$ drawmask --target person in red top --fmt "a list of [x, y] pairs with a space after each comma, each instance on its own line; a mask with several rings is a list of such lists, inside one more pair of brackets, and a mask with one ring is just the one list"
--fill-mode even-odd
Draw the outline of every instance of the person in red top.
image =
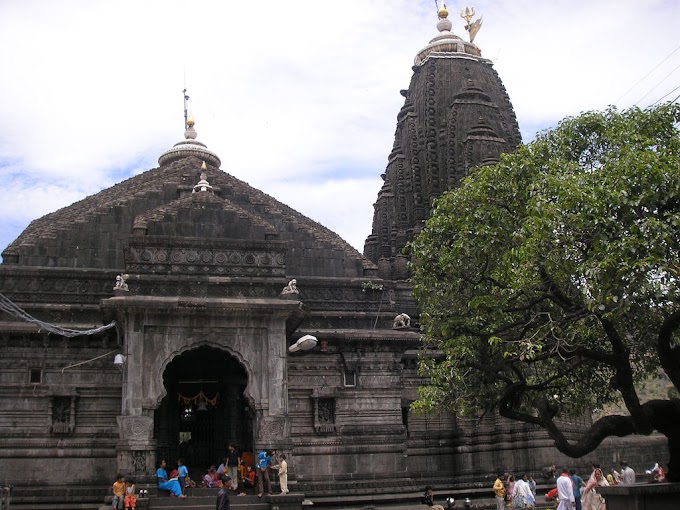
[[256, 485], [256, 474], [254, 470], [244, 462], [242, 462], [239, 468], [239, 472], [241, 484], [239, 496], [245, 496], [247, 488], [254, 488]]
[[652, 481], [657, 482], [665, 482], [665, 473], [663, 469], [659, 463], [655, 463], [654, 467], [650, 470], [647, 470], [646, 473], [652, 476]]

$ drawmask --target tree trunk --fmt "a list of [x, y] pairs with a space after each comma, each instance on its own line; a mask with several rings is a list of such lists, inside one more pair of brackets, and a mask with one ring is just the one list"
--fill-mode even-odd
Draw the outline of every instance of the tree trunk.
[[668, 441], [669, 456], [668, 463], [668, 471], [666, 475], [667, 481], [672, 482], [680, 482], [680, 430], [677, 429], [680, 425], [679, 424], [675, 431], [667, 435]]
[[680, 482], [680, 399], [670, 399], [668, 400], [654, 400], [643, 404], [650, 415], [650, 419], [655, 429], [666, 436], [668, 440], [669, 459], [668, 460], [668, 469], [666, 475], [667, 481]]

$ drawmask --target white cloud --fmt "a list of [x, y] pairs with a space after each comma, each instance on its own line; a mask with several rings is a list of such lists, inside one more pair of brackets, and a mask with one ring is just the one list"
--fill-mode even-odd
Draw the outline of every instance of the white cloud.
[[[132, 173], [155, 166], [158, 156], [182, 137], [182, 88], [187, 84], [199, 138], [221, 157], [224, 169], [337, 231], [360, 251], [371, 227], [372, 209], [393, 139], [397, 113], [404, 101], [397, 91], [409, 85], [413, 56], [437, 33], [433, 0], [378, 2], [358, 0], [331, 3], [308, 0], [268, 3], [158, 0], [109, 2], [103, 0], [51, 2], [10, 0], [0, 3], [0, 113], [4, 123], [0, 135], [0, 167], [4, 170], [6, 198], [0, 206], [4, 226], [0, 233], [0, 246], [4, 247], [34, 218], [66, 205], [122, 179], [121, 169]], [[485, 24], [475, 40], [494, 64], [510, 94], [526, 141], [536, 129], [552, 126], [564, 116], [613, 104], [678, 45], [679, 10], [671, 2], [634, 0], [558, 1], [516, 0], [512, 2], [488, 1], [475, 5]], [[680, 83], [680, 72], [670, 73], [680, 62], [679, 51], [619, 102], [627, 107], [651, 90], [640, 104], [645, 107]], [[464, 35], [457, 7], [449, 6], [456, 34]]]

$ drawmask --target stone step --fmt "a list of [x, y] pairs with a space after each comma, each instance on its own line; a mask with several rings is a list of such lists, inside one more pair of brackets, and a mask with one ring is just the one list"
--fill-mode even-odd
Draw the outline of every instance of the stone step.
[[[12, 510], [97, 510], [101, 507], [101, 503], [75, 503], [71, 502], [63, 503], [16, 503], [12, 501], [9, 508]], [[106, 510], [111, 510], [109, 506]]]
[[[208, 489], [200, 488], [190, 490], [187, 498], [180, 498], [165, 496], [152, 497], [148, 499], [148, 510], [170, 510], [174, 509], [185, 510], [214, 510], [219, 489]], [[270, 510], [274, 506], [281, 505], [287, 501], [299, 501], [303, 498], [303, 494], [273, 495], [264, 495], [260, 497], [253, 495], [239, 496], [234, 494], [230, 494], [230, 505], [232, 509]]]

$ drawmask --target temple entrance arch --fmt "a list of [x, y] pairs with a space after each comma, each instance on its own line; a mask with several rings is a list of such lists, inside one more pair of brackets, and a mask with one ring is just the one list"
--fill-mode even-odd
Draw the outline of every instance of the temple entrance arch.
[[155, 414], [154, 423], [154, 437], [156, 441], [156, 460], [166, 459], [172, 470], [178, 458], [183, 457], [192, 477], [198, 480], [210, 464], [219, 464], [229, 443], [234, 443], [243, 451], [253, 451], [253, 411], [244, 394], [248, 381], [246, 370], [236, 358], [223, 350], [207, 346], [202, 346], [182, 353], [170, 362], [163, 373], [163, 383], [167, 392]]

